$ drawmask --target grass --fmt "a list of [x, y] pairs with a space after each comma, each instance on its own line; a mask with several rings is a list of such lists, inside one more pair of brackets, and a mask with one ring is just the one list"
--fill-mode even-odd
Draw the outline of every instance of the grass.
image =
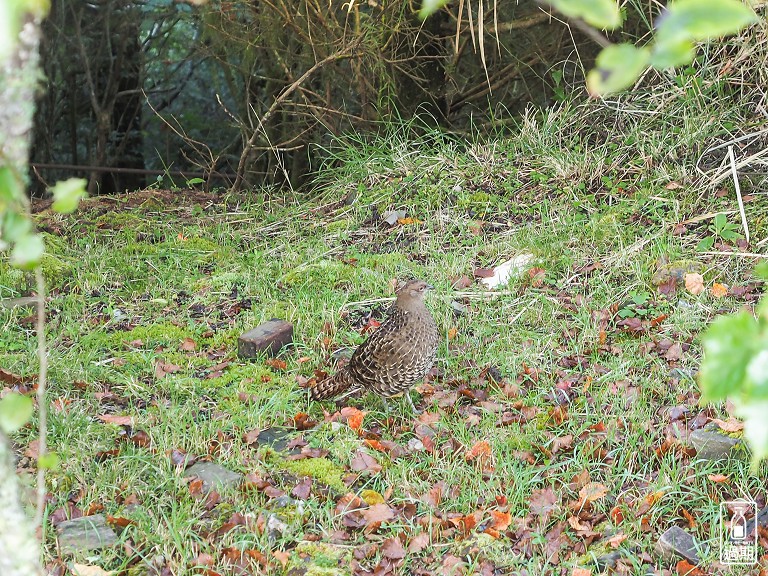
[[[681, 450], [695, 415], [726, 418], [722, 407], [699, 408], [693, 375], [699, 362], [698, 334], [716, 314], [751, 304], [748, 297], [688, 294], [681, 286], [672, 297], [661, 296], [651, 279], [664, 262], [699, 262], [708, 288], [715, 282], [739, 287], [751, 282], [751, 259], [703, 255], [694, 248], [708, 228], [706, 220], [677, 235], [674, 224], [704, 213], [733, 208], [733, 200], [701, 194], [686, 146], [721, 133], [732, 111], [724, 109], [716, 124], [703, 122], [697, 99], [687, 100], [681, 134], [632, 112], [567, 104], [523, 118], [517, 132], [478, 143], [432, 134], [420, 139], [403, 127], [372, 141], [354, 137], [336, 143], [315, 194], [302, 196], [272, 191], [238, 196], [148, 190], [125, 198], [88, 200], [74, 217], [39, 214], [51, 254], [45, 264], [50, 290], [50, 446], [61, 457], [61, 467], [48, 475], [50, 502], [44, 537], [45, 559], [52, 564], [58, 559], [51, 514], [67, 505], [131, 520], [119, 535], [124, 545], [74, 559], [129, 573], [225, 573], [242, 560], [233, 550], [257, 550], [270, 559], [249, 569], [266, 572], [346, 573], [350, 566], [372, 567], [390, 561], [402, 573], [445, 573], [456, 558], [467, 572], [496, 569], [501, 573], [564, 574], [613, 548], [604, 539], [621, 533], [625, 574], [675, 566], [654, 553], [654, 541], [671, 525], [681, 525], [711, 546], [703, 565], [716, 561], [719, 501], [749, 495], [765, 504], [765, 487], [744, 462], [704, 463]], [[371, 300], [391, 296], [393, 279], [425, 278], [437, 288], [429, 303], [444, 337], [437, 362], [440, 375], [413, 393], [433, 420], [411, 414], [405, 402], [397, 402], [391, 414], [371, 394], [351, 401], [367, 412], [360, 433], [338, 418], [332, 403], [310, 403], [296, 380], [333, 367], [332, 351], [359, 343], [366, 312], [382, 313], [382, 305]], [[265, 490], [224, 491], [215, 507], [192, 492], [169, 456], [173, 449], [208, 458], [232, 470], [254, 475], [290, 494], [305, 472], [314, 478], [311, 496], [280, 508]], [[23, 309], [0, 310], [0, 367], [25, 377], [36, 374], [34, 333]], [[236, 340], [242, 332], [275, 316], [293, 322], [295, 346], [281, 357], [285, 365], [236, 358]], [[313, 471], [311, 461], [286, 462], [285, 456], [243, 440], [249, 431], [289, 426], [302, 411], [321, 424], [298, 434], [326, 459]], [[525, 272], [495, 296], [474, 285], [459, 292], [451, 287], [454, 279], [529, 251], [546, 274], [540, 286]], [[353, 494], [376, 491], [397, 514], [374, 531], [349, 526], [337, 507], [342, 481]], [[406, 545], [422, 531], [430, 534], [427, 546], [398, 563], [387, 557], [385, 542], [402, 534]], [[31, 279], [0, 262], [0, 298], [27, 294]], [[512, 522], [496, 539], [483, 532], [495, 511], [509, 513]], [[381, 464], [380, 472], [351, 470], [353, 456], [363, 450]], [[407, 450], [397, 458], [364, 446], [364, 440], [393, 441]], [[420, 221], [388, 228], [379, 215], [396, 208]], [[764, 208], [749, 204], [754, 239], [766, 236]], [[636, 335], [618, 325], [620, 309], [649, 323]], [[606, 487], [606, 494], [581, 507], [579, 492], [590, 481]], [[106, 414], [133, 415], [133, 428], [105, 424], [95, 417]], [[21, 455], [36, 436], [34, 422], [15, 437]], [[245, 515], [249, 524], [218, 533], [235, 511]], [[665, 358], [664, 339], [682, 345], [679, 357]], [[431, 504], [425, 496], [442, 482], [443, 498]], [[468, 454], [487, 441], [491, 454], [475, 459]], [[690, 417], [672, 420], [669, 409], [686, 406]], [[149, 434], [149, 447], [131, 439], [138, 429]], [[467, 306], [464, 316], [451, 311], [454, 299]], [[272, 514], [283, 523], [279, 531], [267, 529]], [[499, 382], [483, 375], [489, 366], [504, 378]], [[158, 376], [158, 361], [177, 368]], [[21, 471], [35, 467], [28, 457], [21, 457]], [[551, 511], [535, 511], [550, 496]], [[284, 567], [271, 552], [287, 552]], [[422, 449], [427, 434], [435, 449]], [[632, 308], [632, 297], [649, 302]]]

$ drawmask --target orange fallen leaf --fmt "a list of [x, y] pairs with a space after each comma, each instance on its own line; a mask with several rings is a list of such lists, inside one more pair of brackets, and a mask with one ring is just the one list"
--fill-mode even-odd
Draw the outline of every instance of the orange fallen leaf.
[[272, 368], [276, 370], [286, 370], [288, 364], [284, 360], [275, 358], [270, 358], [265, 360], [265, 363]]
[[507, 512], [503, 512], [494, 510], [490, 510], [490, 512], [492, 519], [491, 527], [496, 530], [502, 531], [506, 530], [509, 526], [511, 522], [511, 514]]
[[419, 224], [423, 222], [422, 221], [416, 218], [411, 217], [408, 217], [404, 218], [398, 218], [397, 221], [398, 224], [403, 225]]
[[704, 572], [686, 560], [680, 560], [677, 564], [675, 569], [678, 576], [705, 576]]
[[458, 332], [457, 328], [450, 328], [447, 333], [448, 339], [451, 340], [455, 338]]
[[366, 413], [365, 412], [353, 407], [348, 406], [343, 408], [340, 412], [343, 418], [345, 418], [349, 427], [354, 430], [360, 430], [363, 422], [364, 417]]
[[714, 283], [711, 289], [712, 295], [716, 298], [722, 298], [727, 294], [728, 290], [727, 286], [723, 284], [719, 283]]
[[592, 576], [592, 571], [589, 569], [577, 567], [571, 572], [571, 576]]
[[491, 452], [491, 447], [487, 441], [482, 440], [477, 442], [471, 449], [467, 451], [464, 458], [468, 461], [472, 461], [480, 457], [485, 456], [490, 456]]
[[721, 474], [717, 473], [718, 474], [711, 474], [707, 476], [708, 479], [713, 482], [718, 483], [728, 483], [730, 478], [726, 475]]

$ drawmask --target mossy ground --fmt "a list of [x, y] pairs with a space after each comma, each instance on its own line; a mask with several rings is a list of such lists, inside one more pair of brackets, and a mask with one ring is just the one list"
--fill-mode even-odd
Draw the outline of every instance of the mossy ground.
[[[734, 208], [733, 196], [716, 197], [693, 176], [683, 148], [696, 137], [714, 137], [717, 126], [698, 127], [671, 141], [663, 129], [651, 133], [629, 113], [625, 132], [614, 132], [602, 144], [574, 128], [581, 110], [562, 109], [524, 119], [520, 131], [478, 144], [439, 136], [421, 142], [402, 131], [371, 143], [351, 140], [338, 145], [337, 164], [320, 175], [321, 194], [192, 195], [120, 206], [93, 198], [72, 216], [38, 215], [49, 238], [49, 256], [50, 446], [61, 458], [61, 467], [49, 474], [50, 513], [67, 504], [133, 520], [120, 535], [126, 545], [87, 558], [109, 570], [160, 564], [175, 574], [197, 573], [200, 555], [210, 554], [219, 570], [225, 547], [288, 551], [291, 566], [312, 564], [301, 553], [308, 540], [328, 541], [343, 526], [333, 498], [311, 494], [303, 514], [275, 539], [260, 530], [233, 530], [216, 540], [209, 537], [233, 510], [256, 515], [268, 509], [268, 496], [258, 490], [232, 494], [212, 513], [192, 495], [168, 455], [173, 449], [211, 458], [230, 469], [265, 477], [289, 492], [306, 462], [286, 464], [242, 439], [248, 431], [290, 424], [301, 411], [322, 422], [332, 404], [309, 403], [296, 377], [310, 378], [316, 369], [333, 371], [332, 351], [361, 342], [360, 319], [391, 292], [393, 279], [424, 277], [437, 288], [429, 303], [444, 337], [437, 364], [442, 377], [423, 389], [423, 409], [437, 415], [434, 451], [415, 450], [397, 458], [371, 451], [383, 468], [376, 474], [349, 475], [350, 456], [364, 445], [349, 427], [328, 422], [303, 433], [310, 447], [327, 451], [324, 469], [313, 478], [355, 492], [374, 490], [394, 505], [414, 504], [417, 516], [370, 533], [352, 530], [346, 545], [360, 545], [426, 529], [420, 519], [488, 511], [496, 502], [522, 523], [530, 519], [532, 493], [552, 487], [558, 496], [555, 511], [530, 529], [523, 554], [513, 533], [489, 545], [435, 537], [420, 555], [407, 556], [400, 570], [439, 566], [446, 553], [463, 558], [470, 572], [489, 556], [502, 573], [569, 573], [571, 563], [585, 556], [585, 537], [566, 521], [576, 513], [580, 474], [607, 487], [610, 494], [593, 505], [594, 514], [613, 520], [612, 533], [626, 534], [627, 569], [641, 575], [644, 564], [671, 567], [652, 552], [655, 539], [672, 524], [686, 525], [701, 541], [717, 542], [719, 501], [744, 494], [765, 498], [763, 480], [738, 461], [720, 465], [695, 461], [677, 449], [659, 449], [699, 412], [694, 374], [700, 358], [698, 334], [716, 314], [751, 304], [750, 295], [715, 297], [709, 289], [696, 297], [680, 286], [672, 297], [661, 296], [652, 280], [660, 263], [689, 260], [700, 264], [706, 285], [746, 286], [754, 261], [733, 255], [702, 255], [694, 247], [707, 232], [705, 219], [681, 233], [674, 225], [702, 214]], [[0, 310], [0, 367], [25, 377], [36, 374], [35, 340], [27, 309]], [[246, 363], [235, 356], [240, 333], [276, 316], [293, 323], [295, 345], [282, 356], [286, 368], [260, 360]], [[457, 293], [453, 280], [521, 253], [532, 253], [545, 275], [540, 285], [524, 274], [494, 295], [474, 285]], [[403, 401], [388, 415], [379, 400], [369, 395], [351, 402], [368, 411], [363, 428], [404, 447], [417, 438], [417, 422]], [[606, 311], [617, 311], [638, 295], [649, 304], [631, 313], [650, 324], [639, 335], [599, 320]], [[0, 262], [0, 298], [28, 294], [31, 279]], [[492, 448], [492, 468], [479, 465], [465, 454], [480, 440]], [[421, 499], [440, 480], [452, 494], [434, 510]], [[765, 209], [749, 204], [753, 238], [766, 237]], [[381, 223], [382, 212], [400, 209], [416, 221], [391, 227]], [[134, 416], [132, 431], [97, 420], [104, 413]], [[569, 538], [557, 555], [547, 541], [558, 524]], [[15, 437], [21, 455], [36, 435], [34, 423]], [[47, 561], [57, 556], [50, 520], [43, 534]], [[538, 411], [529, 419], [500, 422], [501, 412]], [[147, 431], [150, 447], [126, 440], [136, 430]], [[448, 393], [467, 389], [477, 392], [441, 406]], [[687, 406], [686, 419], [669, 419], [670, 407]], [[664, 339], [681, 346], [679, 354], [665, 356]], [[482, 368], [491, 366], [504, 382], [481, 377]], [[460, 317], [450, 306], [454, 299], [468, 306]], [[312, 570], [331, 569], [324, 553]], [[712, 473], [726, 474], [730, 482], [713, 482]], [[376, 551], [361, 564], [376, 566]], [[282, 573], [278, 562], [263, 570]], [[718, 406], [705, 413], [725, 417]]]

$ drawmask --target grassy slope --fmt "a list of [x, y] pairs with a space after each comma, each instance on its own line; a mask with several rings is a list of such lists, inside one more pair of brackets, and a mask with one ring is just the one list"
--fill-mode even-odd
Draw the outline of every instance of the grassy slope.
[[[693, 251], [708, 221], [681, 236], [671, 234], [674, 223], [735, 204], [693, 184], [691, 148], [722, 134], [730, 110], [707, 122], [696, 103], [681, 104], [681, 114], [667, 123], [631, 112], [615, 113], [600, 107], [563, 108], [525, 118], [519, 130], [478, 145], [438, 137], [412, 141], [406, 128], [369, 143], [351, 140], [337, 145], [337, 167], [323, 173], [323, 196], [315, 199], [253, 195], [212, 202], [203, 196], [137, 203], [90, 201], [75, 217], [43, 216], [40, 222], [49, 233], [51, 387], [50, 443], [63, 462], [50, 476], [51, 512], [71, 499], [80, 510], [98, 509], [136, 521], [123, 532], [134, 553], [118, 547], [88, 561], [113, 569], [159, 558], [173, 575], [191, 571], [199, 554], [211, 554], [218, 570], [227, 546], [292, 552], [291, 563], [305, 565], [294, 544], [307, 538], [327, 541], [345, 525], [335, 511], [336, 497], [323, 497], [316, 483], [304, 511], [287, 514], [289, 528], [274, 542], [262, 530], [233, 530], [221, 538], [205, 537], [236, 511], [260, 514], [270, 499], [262, 492], [226, 493], [212, 513], [191, 495], [166, 454], [177, 447], [243, 472], [258, 473], [289, 493], [298, 480], [284, 473], [282, 460], [243, 442], [243, 433], [286, 423], [301, 411], [323, 421], [322, 405], [308, 403], [295, 378], [331, 366], [330, 351], [362, 341], [354, 321], [372, 305], [359, 302], [390, 295], [390, 280], [414, 276], [427, 279], [438, 288], [430, 303], [445, 339], [437, 361], [444, 378], [424, 387], [423, 406], [437, 416], [434, 452], [414, 451], [394, 460], [371, 450], [384, 470], [359, 476], [351, 491], [376, 490], [394, 507], [415, 504], [416, 517], [400, 516], [371, 535], [349, 528], [347, 544], [378, 543], [393, 535], [433, 529], [431, 546], [406, 558], [400, 569], [436, 571], [451, 554], [464, 557], [472, 568], [528, 569], [530, 574], [566, 573], [592, 539], [625, 533], [629, 573], [642, 574], [641, 563], [670, 567], [651, 550], [658, 535], [672, 524], [687, 526], [684, 510], [697, 519], [691, 531], [704, 540], [717, 539], [718, 501], [747, 492], [758, 498], [761, 484], [740, 462], [718, 465], [695, 463], [675, 448], [657, 454], [664, 439], [686, 431], [691, 419], [671, 421], [668, 408], [684, 405], [696, 416], [696, 384], [688, 377], [698, 364], [697, 334], [716, 313], [739, 308], [744, 299], [679, 292], [667, 301], [650, 282], [659, 259], [700, 261], [707, 284], [746, 285], [752, 263], [739, 258], [703, 256]], [[544, 286], [534, 288], [526, 277], [513, 281], [498, 298], [478, 298], [479, 286], [468, 288], [469, 313], [457, 318], [451, 311], [451, 278], [498, 263], [519, 252], [533, 252], [546, 273]], [[234, 358], [238, 334], [275, 315], [294, 323], [296, 345], [285, 370]], [[17, 374], [35, 374], [35, 340], [24, 310], [0, 311], [0, 366]], [[374, 397], [353, 401], [368, 411], [363, 426], [371, 436], [408, 445], [419, 424], [402, 403], [390, 420]], [[328, 423], [303, 434], [310, 446], [322, 448], [345, 475], [362, 441], [348, 426]], [[598, 321], [599, 312], [626, 301], [634, 292], [654, 302], [645, 317], [668, 316], [639, 337]], [[492, 510], [508, 511], [515, 520], [501, 538], [474, 551], [445, 518], [476, 513], [481, 527]], [[580, 518], [599, 535], [589, 538], [567, 523], [586, 475], [609, 490]], [[151, 448], [126, 441], [123, 429], [96, 420], [101, 414], [128, 414], [151, 439]], [[29, 280], [0, 263], [0, 297], [24, 294]], [[423, 222], [389, 228], [380, 225], [371, 206], [381, 212], [394, 207]], [[489, 442], [493, 457], [486, 470], [465, 455], [480, 439]], [[555, 490], [556, 508], [541, 519], [530, 511], [547, 487]], [[441, 480], [449, 495], [434, 509], [419, 499]], [[666, 338], [682, 345], [681, 358], [666, 359], [656, 344]], [[517, 415], [524, 406], [539, 409], [529, 419], [500, 426], [501, 413]], [[497, 367], [508, 387], [478, 377], [484, 366]], [[446, 395], [464, 387], [479, 392], [444, 407]], [[557, 389], [570, 385], [573, 401], [558, 412]], [[154, 369], [159, 360], [181, 367], [159, 379]], [[763, 217], [750, 207], [758, 240], [766, 233]], [[46, 529], [46, 558], [56, 557], [52, 529]], [[551, 562], [556, 535], [562, 531], [559, 567]], [[21, 454], [35, 434], [30, 428], [17, 437]], [[376, 566], [382, 550], [374, 546], [362, 566]], [[208, 378], [210, 367], [232, 359], [219, 377]], [[731, 483], [713, 483], [708, 474], [727, 473]], [[328, 203], [354, 193], [350, 204], [329, 207]], [[596, 261], [603, 267], [590, 274], [578, 270]], [[195, 340], [196, 351], [181, 350], [184, 338]], [[96, 457], [118, 446], [120, 457]], [[608, 513], [618, 505], [623, 518]], [[673, 179], [684, 187], [666, 189]]]

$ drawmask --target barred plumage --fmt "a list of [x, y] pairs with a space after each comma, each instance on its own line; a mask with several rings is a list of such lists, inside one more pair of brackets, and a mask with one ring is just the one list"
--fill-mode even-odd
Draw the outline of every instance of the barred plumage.
[[424, 295], [431, 287], [422, 281], [412, 280], [400, 289], [390, 314], [374, 333], [355, 350], [348, 364], [333, 376], [318, 383], [310, 389], [311, 397], [316, 400], [331, 398], [345, 393], [350, 394], [361, 390], [375, 392], [384, 398], [406, 393], [412, 386], [424, 377], [434, 363], [439, 337], [436, 324], [424, 302]]

